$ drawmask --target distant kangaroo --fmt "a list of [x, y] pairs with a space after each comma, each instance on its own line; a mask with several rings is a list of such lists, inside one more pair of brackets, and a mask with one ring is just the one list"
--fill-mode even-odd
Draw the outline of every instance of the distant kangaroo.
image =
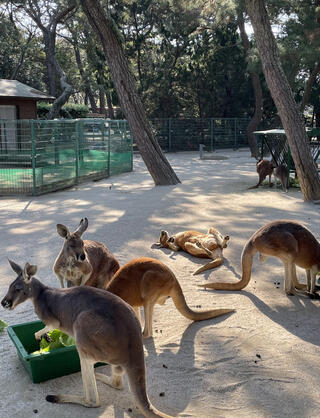
[[210, 258], [214, 260], [202, 266], [193, 273], [195, 275], [212, 268], [220, 266], [223, 262], [223, 257], [222, 253], [223, 249], [227, 247], [227, 243], [230, 238], [227, 236], [223, 237], [219, 231], [212, 227], [205, 233], [191, 230], [179, 232], [171, 236], [167, 231], [162, 230], [160, 234], [159, 241], [156, 245], [176, 251], [182, 250], [194, 256], [201, 258]]
[[106, 281], [109, 281], [114, 274], [120, 267], [118, 261], [104, 244], [96, 241], [86, 240], [82, 240], [81, 236], [86, 230], [88, 226], [88, 218], [83, 218], [80, 222], [78, 227], [72, 234], [65, 225], [57, 224], [57, 231], [59, 235], [65, 239], [63, 246], [54, 264], [53, 269], [59, 280], [62, 288], [64, 287], [64, 280], [67, 280], [67, 286], [74, 285], [82, 285], [103, 288]]
[[[149, 401], [146, 391], [145, 364], [140, 324], [132, 308], [120, 298], [104, 290], [85, 286], [62, 289], [47, 287], [35, 277], [37, 266], [26, 263], [24, 269], [12, 261], [8, 261], [18, 276], [11, 284], [6, 295], [1, 302], [3, 308], [11, 310], [28, 299], [32, 301], [36, 314], [47, 325], [35, 334], [36, 339], [40, 339], [43, 334], [57, 328], [74, 338], [76, 346], [80, 359], [83, 388], [83, 395], [70, 395], [63, 393], [59, 395], [47, 395], [46, 400], [52, 403], [74, 403], [89, 407], [99, 407], [100, 403], [96, 379], [117, 389], [123, 389], [123, 373], [127, 373], [130, 389], [141, 412], [146, 417], [158, 417], [171, 418], [156, 409]], [[111, 377], [94, 371], [94, 365], [97, 361], [111, 364]]]
[[[260, 262], [265, 261], [270, 255], [278, 258], [284, 263], [285, 273], [284, 290], [289, 295], [297, 294], [296, 289], [307, 289], [310, 295], [314, 295], [316, 274], [320, 271], [320, 245], [314, 236], [308, 229], [298, 222], [289, 220], [277, 220], [269, 223], [257, 230], [248, 241], [245, 245], [241, 256], [242, 270], [242, 276], [241, 280], [235, 283], [210, 283], [198, 285], [206, 288], [218, 290], [241, 290], [250, 282], [253, 257], [256, 252], [260, 252]], [[305, 269], [307, 276], [307, 286], [298, 282], [296, 274], [296, 265]]]
[[203, 311], [194, 311], [188, 307], [180, 285], [174, 274], [166, 265], [159, 261], [151, 258], [142, 257], [133, 260], [121, 267], [115, 274], [105, 289], [118, 296], [134, 308], [138, 318], [140, 319], [139, 307], [143, 306], [144, 310], [145, 324], [143, 335], [146, 338], [152, 336], [152, 318], [154, 305], [157, 303], [161, 305], [164, 304], [167, 298], [171, 297], [177, 309], [182, 315], [191, 320], [196, 321], [213, 318], [228, 313], [235, 311], [232, 309], [218, 309]]
[[[281, 165], [275, 167], [273, 172], [274, 176], [274, 177], [279, 179], [281, 183], [283, 191], [287, 191], [288, 172], [287, 167], [285, 164], [281, 164]], [[275, 182], [276, 184], [276, 181]]]
[[287, 192], [287, 176], [288, 178], [287, 168], [285, 164], [280, 164], [282, 165], [277, 166], [271, 161], [262, 159], [257, 162], [256, 169], [259, 176], [259, 180], [256, 185], [249, 188], [250, 189], [258, 188], [260, 186], [267, 176], [269, 176], [269, 187], [271, 187], [271, 175], [273, 175], [280, 180], [283, 190]]

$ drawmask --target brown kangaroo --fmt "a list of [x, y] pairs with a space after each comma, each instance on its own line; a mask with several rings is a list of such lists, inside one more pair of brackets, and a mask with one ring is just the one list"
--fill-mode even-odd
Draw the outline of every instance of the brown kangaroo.
[[88, 218], [83, 218], [80, 222], [78, 227], [72, 234], [67, 227], [61, 224], [57, 224], [57, 231], [59, 235], [65, 239], [63, 246], [54, 264], [53, 269], [59, 280], [62, 288], [64, 287], [63, 281], [67, 280], [67, 286], [74, 285], [83, 285], [101, 288], [105, 287], [105, 282], [110, 280], [114, 273], [119, 269], [120, 265], [114, 256], [104, 244], [96, 241], [86, 240], [82, 240], [81, 236], [86, 230], [88, 226]]
[[271, 175], [273, 174], [275, 178], [275, 184], [276, 182], [276, 178], [280, 180], [282, 187], [285, 192], [287, 191], [287, 181], [288, 177], [287, 166], [284, 164], [277, 166], [271, 161], [267, 160], [258, 160], [256, 168], [259, 176], [259, 180], [256, 185], [249, 188], [250, 189], [258, 188], [260, 186], [267, 176], [269, 176], [269, 187], [271, 187]]
[[191, 320], [196, 321], [213, 318], [228, 313], [235, 311], [232, 309], [218, 309], [196, 312], [189, 308], [187, 304], [180, 285], [172, 271], [160, 261], [150, 258], [142, 257], [133, 260], [121, 267], [115, 274], [105, 289], [118, 296], [134, 308], [138, 318], [140, 319], [139, 307], [143, 306], [144, 310], [145, 324], [143, 335], [146, 338], [152, 336], [152, 318], [154, 305], [157, 303], [163, 305], [168, 297], [172, 298], [176, 308], [182, 315]]
[[219, 231], [211, 227], [206, 234], [198, 231], [190, 230], [177, 233], [175, 235], [169, 236], [168, 232], [163, 230], [160, 234], [159, 241], [156, 245], [176, 251], [182, 250], [194, 256], [201, 258], [211, 258], [214, 260], [202, 266], [193, 273], [195, 275], [207, 270], [217, 267], [223, 263], [223, 257], [222, 253], [223, 249], [227, 247], [227, 241], [229, 240], [229, 236], [223, 237]]
[[[13, 261], [9, 261], [12, 268], [18, 276], [11, 284], [6, 295], [1, 302], [4, 308], [11, 310], [28, 299], [32, 301], [36, 314], [47, 326], [35, 334], [36, 339], [40, 339], [41, 335], [53, 329], [58, 328], [74, 338], [76, 346], [80, 359], [83, 388], [83, 395], [69, 395], [64, 393], [59, 395], [47, 395], [46, 400], [53, 403], [74, 403], [90, 407], [100, 407], [100, 402], [96, 383], [96, 379], [117, 389], [123, 389], [123, 373], [126, 372], [131, 390], [142, 414], [146, 417], [171, 417], [160, 412], [150, 403], [146, 391], [145, 364], [140, 324], [132, 308], [120, 298], [104, 290], [85, 286], [62, 289], [47, 287], [34, 277], [38, 267], [27, 263], [23, 269]], [[94, 364], [98, 362], [105, 362], [110, 364], [112, 373], [111, 378], [103, 374], [94, 371]]]
[[[202, 287], [218, 290], [241, 290], [250, 282], [253, 257], [256, 252], [260, 252], [260, 262], [265, 261], [270, 255], [278, 258], [284, 263], [285, 273], [284, 290], [288, 295], [297, 294], [296, 289], [308, 290], [309, 294], [313, 295], [315, 291], [315, 283], [316, 275], [320, 269], [320, 245], [314, 236], [308, 229], [298, 222], [289, 220], [276, 220], [265, 225], [256, 231], [251, 237], [245, 245], [241, 255], [242, 271], [242, 276], [241, 280], [235, 283], [209, 283], [199, 285]], [[307, 286], [298, 282], [296, 274], [296, 265], [305, 269], [307, 276]]]
[[257, 172], [259, 176], [259, 180], [257, 184], [256, 185], [249, 188], [250, 189], [258, 188], [260, 186], [267, 176], [269, 176], [269, 187], [271, 187], [271, 176], [273, 173], [274, 165], [271, 161], [262, 159], [257, 162], [256, 167]]

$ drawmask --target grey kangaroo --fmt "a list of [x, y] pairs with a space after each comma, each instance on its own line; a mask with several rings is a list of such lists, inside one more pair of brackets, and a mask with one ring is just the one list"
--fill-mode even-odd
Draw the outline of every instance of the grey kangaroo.
[[101, 288], [105, 287], [105, 282], [111, 279], [120, 266], [117, 260], [104, 244], [100, 242], [88, 240], [82, 240], [82, 236], [88, 226], [88, 219], [84, 217], [80, 222], [78, 227], [72, 234], [65, 225], [57, 224], [57, 231], [60, 236], [64, 238], [64, 244], [54, 264], [53, 269], [60, 282], [62, 289], [64, 286], [65, 279], [69, 288], [73, 285], [83, 285]]
[[[82, 380], [84, 391], [83, 395], [47, 395], [46, 400], [53, 403], [74, 403], [90, 407], [100, 407], [100, 402], [96, 383], [96, 379], [117, 389], [122, 389], [123, 372], [126, 372], [132, 393], [141, 412], [146, 417], [169, 417], [152, 406], [147, 396], [146, 389], [145, 364], [140, 324], [133, 309], [119, 297], [104, 290], [86, 286], [74, 287], [67, 289], [58, 289], [45, 286], [35, 277], [37, 266], [26, 263], [23, 269], [17, 264], [9, 260], [10, 265], [18, 276], [11, 284], [6, 295], [1, 302], [4, 308], [11, 310], [28, 299], [32, 301], [36, 313], [46, 326], [35, 334], [35, 339], [40, 339], [43, 334], [53, 329], [58, 328], [74, 338], [80, 359]], [[105, 362], [110, 364], [112, 373], [111, 378], [103, 374], [94, 371], [95, 362]]]

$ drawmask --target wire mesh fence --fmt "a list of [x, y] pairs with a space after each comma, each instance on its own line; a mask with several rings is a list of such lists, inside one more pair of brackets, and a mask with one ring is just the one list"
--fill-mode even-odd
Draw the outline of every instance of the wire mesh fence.
[[248, 142], [246, 130], [250, 119], [240, 118], [215, 118], [183, 119], [168, 119], [154, 119], [151, 121], [155, 136], [163, 150], [168, 152], [177, 151], [190, 151], [199, 150], [200, 144], [203, 144], [205, 151], [213, 151], [220, 148], [231, 148], [235, 149], [248, 146]]
[[78, 120], [56, 120], [52, 121], [44, 120], [0, 120], [0, 194], [31, 194], [36, 195], [64, 188], [91, 179], [97, 180], [115, 174], [132, 170], [132, 137], [126, 120], [80, 119]]
[[[90, 179], [94, 180], [125, 172], [132, 170], [132, 136], [126, 120], [85, 119], [76, 119], [72, 120], [0, 120], [0, 195], [15, 194], [31, 194], [36, 195], [64, 188]], [[249, 120], [240, 118], [170, 119], [155, 119], [151, 121], [155, 136], [163, 150], [169, 152], [199, 150], [199, 145], [203, 144], [203, 151], [213, 151], [219, 148], [237, 148], [248, 146], [246, 131]]]

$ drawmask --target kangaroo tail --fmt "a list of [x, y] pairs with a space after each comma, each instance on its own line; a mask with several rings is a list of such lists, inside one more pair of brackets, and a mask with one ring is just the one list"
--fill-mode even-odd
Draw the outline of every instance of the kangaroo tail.
[[219, 257], [214, 260], [202, 266], [193, 273], [193, 275], [195, 275], [207, 270], [220, 266], [223, 262], [223, 258]]
[[126, 371], [128, 377], [130, 389], [133, 394], [138, 407], [143, 415], [148, 418], [162, 417], [163, 418], [174, 418], [157, 410], [150, 402], [147, 395], [146, 389], [145, 368], [133, 367], [135, 368], [127, 368]]
[[177, 281], [170, 294], [177, 309], [183, 316], [191, 320], [196, 321], [204, 320], [217, 317], [225, 314], [230, 313], [236, 311], [233, 309], [218, 309], [203, 311], [192, 311], [187, 304], [180, 285]]
[[219, 282], [215, 283], [213, 282], [198, 285], [198, 286], [210, 289], [221, 290], [240, 290], [247, 286], [250, 280], [253, 260], [253, 257], [256, 251], [253, 247], [251, 240], [249, 240], [246, 244], [243, 250], [241, 258], [242, 268], [242, 279], [235, 283], [227, 283]]

